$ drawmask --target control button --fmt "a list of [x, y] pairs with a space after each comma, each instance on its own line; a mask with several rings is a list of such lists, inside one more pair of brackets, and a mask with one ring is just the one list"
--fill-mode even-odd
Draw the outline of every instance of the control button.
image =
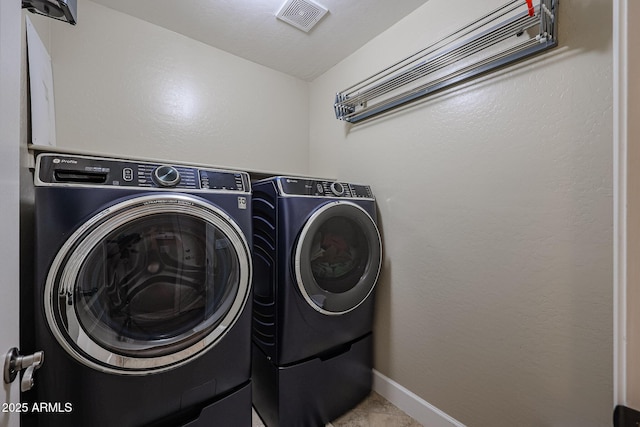
[[133, 181], [134, 173], [132, 168], [124, 168], [123, 171], [123, 180], [127, 182]]
[[322, 185], [323, 184], [318, 183], [316, 187], [317, 187], [318, 194], [319, 193], [321, 194], [324, 193], [324, 189]]
[[172, 166], [167, 165], [163, 165], [156, 168], [153, 173], [155, 180], [160, 186], [167, 187], [171, 187], [177, 185], [180, 181], [181, 177], [177, 169]]
[[344, 187], [341, 183], [337, 182], [335, 182], [331, 184], [330, 188], [332, 193], [337, 196], [342, 196], [344, 193]]

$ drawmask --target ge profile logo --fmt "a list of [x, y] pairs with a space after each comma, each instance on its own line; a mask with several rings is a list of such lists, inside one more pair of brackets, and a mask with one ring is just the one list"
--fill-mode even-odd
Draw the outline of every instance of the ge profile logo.
[[246, 197], [238, 197], [238, 208], [241, 209], [247, 209], [247, 201]]
[[74, 159], [67, 159], [53, 158], [52, 161], [53, 164], [78, 164], [78, 161]]

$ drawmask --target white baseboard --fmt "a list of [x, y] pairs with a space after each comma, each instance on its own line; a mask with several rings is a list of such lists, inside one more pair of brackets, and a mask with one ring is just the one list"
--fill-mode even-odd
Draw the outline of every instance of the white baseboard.
[[401, 410], [426, 427], [466, 427], [465, 425], [456, 420], [418, 396], [409, 390], [377, 371], [373, 369], [373, 390], [388, 400]]

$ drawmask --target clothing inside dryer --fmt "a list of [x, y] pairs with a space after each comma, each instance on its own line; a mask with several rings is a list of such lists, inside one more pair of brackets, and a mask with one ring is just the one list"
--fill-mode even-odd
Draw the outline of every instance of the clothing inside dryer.
[[361, 227], [354, 221], [341, 215], [330, 218], [323, 223], [314, 235], [311, 251], [311, 268], [315, 280], [322, 289], [334, 293], [342, 293], [351, 289], [359, 283], [364, 272], [370, 255], [367, 239]]
[[112, 232], [89, 253], [78, 275], [75, 289], [76, 309], [81, 325], [92, 339], [111, 351], [126, 355], [155, 356], [173, 353], [201, 339], [215, 328], [233, 303], [239, 287], [238, 256], [229, 240], [217, 227], [198, 218], [183, 214], [157, 214], [134, 220]]

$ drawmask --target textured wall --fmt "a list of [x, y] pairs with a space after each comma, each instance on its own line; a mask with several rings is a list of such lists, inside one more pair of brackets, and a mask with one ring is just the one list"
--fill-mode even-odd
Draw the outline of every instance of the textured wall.
[[385, 243], [385, 261], [377, 296], [375, 368], [468, 426], [610, 426], [613, 400], [612, 375], [612, 4], [609, 0], [564, 0], [560, 6], [560, 46], [551, 52], [435, 96], [417, 106], [365, 124], [350, 126], [336, 120], [331, 107], [335, 93], [503, 3], [502, 0], [432, 0], [312, 83], [311, 89], [310, 172], [370, 183], [377, 197]]
[[57, 145], [61, 147], [146, 157], [162, 158], [255, 169], [306, 172], [308, 165], [308, 83], [239, 58], [162, 28], [107, 8], [87, 0], [80, 0], [78, 6], [78, 26], [51, 25], [51, 51], [55, 88]]

